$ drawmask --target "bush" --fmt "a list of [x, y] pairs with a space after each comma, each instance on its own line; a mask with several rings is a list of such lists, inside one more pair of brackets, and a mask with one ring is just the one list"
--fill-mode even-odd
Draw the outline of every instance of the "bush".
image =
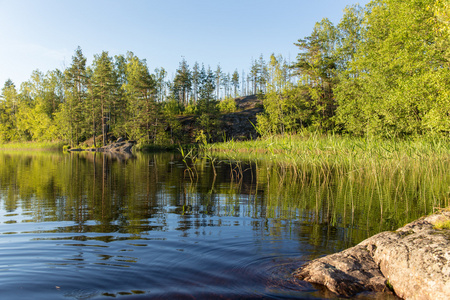
[[236, 103], [235, 99], [231, 97], [228, 97], [218, 103], [218, 107], [220, 111], [220, 112], [225, 113], [235, 112], [237, 109]]

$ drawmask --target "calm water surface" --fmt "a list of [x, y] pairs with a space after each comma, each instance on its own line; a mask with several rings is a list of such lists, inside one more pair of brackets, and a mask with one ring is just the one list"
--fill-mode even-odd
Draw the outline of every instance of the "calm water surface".
[[[272, 169], [262, 163], [237, 165], [222, 161], [214, 167], [207, 161], [198, 162], [189, 170], [177, 154], [143, 154], [124, 160], [98, 154], [24, 153], [0, 153], [0, 299], [335, 299], [333, 295], [291, 277], [292, 271], [311, 259], [344, 249], [379, 231], [393, 229], [429, 210], [429, 204], [399, 202], [394, 205], [385, 202], [349, 177], [349, 182], [333, 182], [332, 178], [325, 179], [311, 171], [305, 180], [292, 182], [293, 175], [286, 170]], [[374, 299], [370, 294], [357, 299]]]

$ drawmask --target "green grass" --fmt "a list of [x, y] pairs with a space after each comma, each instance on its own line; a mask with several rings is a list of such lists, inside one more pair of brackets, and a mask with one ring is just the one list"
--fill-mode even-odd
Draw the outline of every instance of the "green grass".
[[[360, 194], [369, 202], [377, 201], [382, 210], [390, 209], [397, 211], [398, 203], [410, 202], [423, 208], [423, 212], [427, 213], [437, 207], [448, 207], [450, 200], [450, 175], [447, 171], [450, 167], [450, 140], [442, 138], [425, 138], [389, 140], [372, 139], [334, 135], [323, 135], [312, 133], [306, 133], [299, 135], [270, 137], [253, 141], [238, 142], [234, 141], [223, 143], [206, 145], [203, 149], [205, 153], [216, 156], [219, 160], [236, 162], [253, 161], [258, 165], [265, 166], [269, 177], [277, 176], [280, 180], [292, 185], [321, 187], [331, 185], [338, 192], [352, 193], [341, 183], [350, 186], [361, 186]], [[279, 187], [272, 187], [282, 193], [283, 189]], [[353, 203], [353, 199], [348, 200]]]
[[377, 163], [391, 162], [396, 164], [413, 160], [432, 160], [436, 158], [448, 160], [450, 153], [450, 143], [449, 139], [435, 138], [392, 140], [371, 139], [334, 135], [323, 135], [311, 133], [306, 133], [301, 135], [277, 136], [251, 141], [238, 142], [234, 141], [207, 145], [203, 148], [205, 152], [224, 153], [228, 158], [245, 159], [269, 159], [281, 163], [297, 165], [306, 163], [315, 164], [340, 165], [366, 165], [370, 163]]
[[0, 144], [0, 150], [11, 150], [20, 151], [24, 150], [27, 151], [31, 150], [36, 151], [51, 151], [62, 150], [65, 144], [66, 143], [62, 142], [58, 141], [59, 142], [12, 142], [8, 143]]

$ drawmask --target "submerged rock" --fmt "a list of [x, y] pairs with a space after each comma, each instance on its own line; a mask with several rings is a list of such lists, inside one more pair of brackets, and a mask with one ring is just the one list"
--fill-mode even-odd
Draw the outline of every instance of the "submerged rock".
[[311, 261], [303, 266], [294, 273], [295, 277], [302, 280], [323, 285], [336, 294], [348, 297], [366, 291], [390, 293], [388, 286], [393, 289], [396, 295], [404, 299], [450, 299], [450, 231], [433, 229], [435, 223], [450, 220], [450, 211], [438, 214], [425, 217], [408, 224], [394, 232], [382, 232], [349, 249]]

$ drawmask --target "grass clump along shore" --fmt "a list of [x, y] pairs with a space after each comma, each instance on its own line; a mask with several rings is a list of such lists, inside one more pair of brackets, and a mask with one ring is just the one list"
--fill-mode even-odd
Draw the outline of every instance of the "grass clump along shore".
[[[385, 140], [333, 135], [323, 135], [315, 133], [305, 133], [300, 135], [282, 136], [274, 136], [252, 141], [222, 143], [205, 145], [203, 149], [207, 156], [216, 156], [218, 161], [232, 161], [236, 163], [251, 161], [259, 168], [257, 180], [262, 182], [262, 178], [270, 184], [270, 178], [277, 178], [276, 184], [270, 188], [277, 191], [272, 200], [276, 202], [285, 202], [287, 198], [292, 199], [292, 206], [300, 205], [312, 197], [321, 203], [325, 200], [326, 204], [320, 207], [328, 207], [326, 215], [335, 211], [332, 207], [347, 207], [349, 215], [359, 211], [366, 213], [375, 210], [379, 210], [379, 217], [386, 223], [390, 217], [396, 220], [391, 229], [418, 216], [431, 213], [438, 208], [449, 207], [450, 187], [450, 175], [447, 171], [450, 167], [450, 141], [444, 138], [398, 139]], [[285, 192], [297, 196], [288, 198]], [[288, 192], [295, 187], [295, 193]]]
[[7, 150], [11, 151], [18, 150], [24, 151], [22, 150], [31, 151], [54, 151], [63, 150], [65, 143], [60, 141], [54, 142], [49, 142], [51, 141], [42, 142], [31, 141], [27, 142], [16, 142], [0, 143], [0, 150]]
[[315, 164], [331, 166], [344, 166], [363, 167], [369, 164], [398, 163], [417, 161], [439, 160], [443, 161], [447, 160], [450, 153], [450, 140], [440, 137], [427, 137], [403, 139], [389, 139], [358, 137], [341, 135], [312, 133], [305, 132], [301, 134], [280, 136], [271, 136], [250, 141], [231, 141], [224, 143], [220, 143], [204, 145], [203, 150], [207, 152], [222, 153], [229, 158], [250, 159], [268, 159], [281, 164], [290, 165]]

